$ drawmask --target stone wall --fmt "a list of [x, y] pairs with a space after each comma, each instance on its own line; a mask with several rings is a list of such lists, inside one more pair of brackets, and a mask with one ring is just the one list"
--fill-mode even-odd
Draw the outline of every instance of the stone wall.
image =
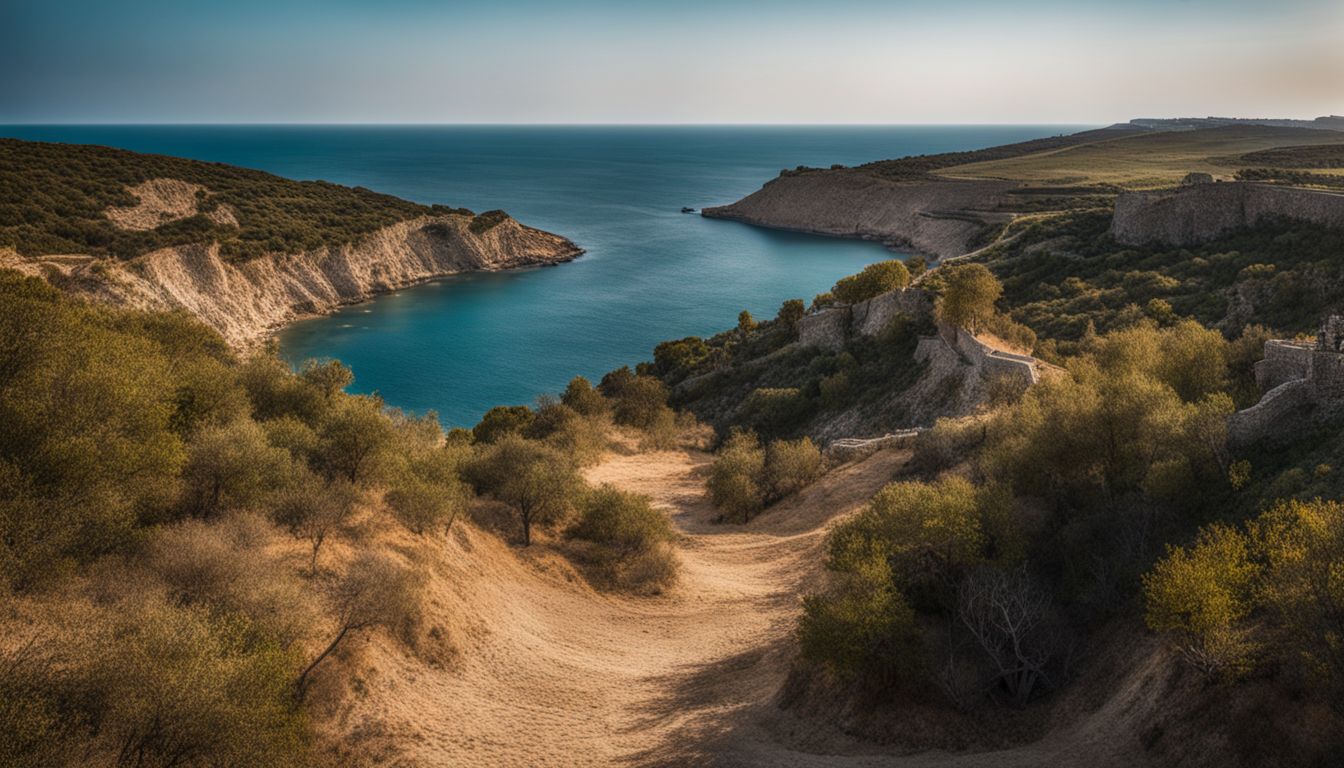
[[1209, 184], [1195, 184], [1168, 191], [1123, 193], [1116, 200], [1111, 232], [1117, 241], [1131, 245], [1158, 244], [1172, 246], [1191, 246], [1213, 239], [1236, 228], [1253, 225], [1267, 218], [1284, 217], [1344, 228], [1344, 194], [1323, 191], [1246, 182], [1222, 182]]
[[1265, 343], [1264, 358], [1256, 363], [1254, 367], [1256, 382], [1260, 392], [1267, 392], [1289, 381], [1306, 378], [1309, 371], [1314, 345], [1309, 342], [1300, 342], [1292, 340], [1272, 340]]
[[843, 348], [849, 335], [850, 319], [850, 307], [838, 307], [809, 313], [803, 316], [799, 322], [799, 345], [806, 347], [814, 347], [830, 352], [838, 352]]
[[903, 313], [915, 318], [930, 317], [932, 312], [932, 302], [921, 288], [909, 288], [888, 292], [852, 306], [835, 307], [808, 313], [800, 321], [799, 328], [800, 344], [834, 352], [841, 350], [850, 335], [874, 336], [881, 332], [897, 314]]
[[1258, 403], [1228, 418], [1228, 442], [1234, 447], [1243, 447], [1260, 442], [1272, 443], [1288, 441], [1305, 429], [1336, 420], [1344, 410], [1344, 350], [1340, 349], [1339, 337], [1344, 334], [1344, 321], [1332, 316], [1324, 324], [1315, 343], [1292, 340], [1272, 340], [1265, 343], [1265, 357], [1255, 365], [1256, 382], [1264, 394]]

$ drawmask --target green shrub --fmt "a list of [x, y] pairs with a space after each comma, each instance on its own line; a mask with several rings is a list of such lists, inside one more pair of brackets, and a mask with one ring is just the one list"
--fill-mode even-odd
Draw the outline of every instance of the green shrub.
[[610, 409], [609, 403], [592, 385], [587, 379], [581, 376], [576, 376], [568, 384], [561, 396], [561, 402], [583, 416], [598, 416], [606, 414]]
[[642, 429], [648, 429], [658, 426], [673, 416], [667, 404], [669, 393], [667, 387], [659, 380], [650, 376], [638, 376], [622, 385], [618, 393], [614, 395], [615, 403], [614, 410], [617, 423]]
[[1256, 573], [1245, 537], [1236, 530], [1223, 526], [1212, 526], [1203, 530], [1192, 548], [1169, 548], [1166, 556], [1143, 579], [1146, 602], [1146, 619], [1149, 627], [1174, 637], [1180, 651], [1201, 669], [1234, 675], [1245, 671], [1253, 648], [1242, 623], [1252, 608], [1252, 588]]
[[339, 401], [317, 430], [318, 442], [315, 462], [331, 477], [343, 477], [353, 485], [368, 480], [378, 473], [396, 436], [391, 422], [383, 412], [381, 401], [374, 397], [348, 397]]
[[882, 691], [910, 680], [922, 667], [921, 634], [912, 609], [893, 582], [889, 569], [881, 557], [876, 554], [852, 565], [826, 593], [806, 596], [799, 622], [799, 637], [802, 654], [807, 659], [824, 664], [845, 679], [875, 691]]
[[899, 482], [885, 486], [861, 513], [835, 528], [830, 538], [828, 567], [839, 572], [851, 572], [862, 568], [875, 551], [883, 554], [895, 583], [919, 607], [934, 607], [946, 601], [945, 589], [967, 568], [983, 560], [987, 541], [982, 525], [979, 492], [964, 478], [952, 476], [933, 483]]
[[257, 505], [266, 494], [280, 487], [292, 470], [292, 460], [285, 450], [271, 446], [262, 427], [250, 420], [239, 420], [226, 425], [208, 427], [199, 431], [188, 447], [187, 460], [182, 472], [187, 498], [187, 509], [198, 516], [210, 516], [227, 509], [249, 508]]
[[765, 506], [765, 491], [760, 484], [765, 465], [765, 453], [754, 433], [747, 431], [734, 431], [725, 441], [712, 464], [707, 486], [712, 502], [728, 519], [745, 523]]
[[496, 406], [487, 411], [479, 422], [472, 430], [475, 441], [481, 443], [492, 443], [507, 435], [519, 434], [530, 425], [534, 417], [532, 410], [526, 406]]
[[896, 260], [888, 260], [866, 266], [859, 274], [843, 278], [835, 284], [831, 292], [835, 300], [843, 304], [856, 304], [888, 292], [907, 287], [910, 282], [910, 274], [903, 262]]
[[658, 543], [668, 541], [672, 535], [672, 529], [666, 517], [653, 508], [647, 496], [622, 491], [610, 485], [602, 485], [588, 493], [579, 506], [578, 518], [569, 533], [573, 537], [608, 547], [617, 558], [625, 558], [654, 548]]
[[798, 492], [818, 479], [823, 474], [823, 463], [821, 453], [808, 437], [793, 441], [778, 440], [768, 444], [765, 451], [762, 484], [770, 501], [778, 500]]

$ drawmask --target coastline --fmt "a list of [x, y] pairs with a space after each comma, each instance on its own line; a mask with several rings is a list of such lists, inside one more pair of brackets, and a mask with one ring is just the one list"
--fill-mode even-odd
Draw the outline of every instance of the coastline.
[[580, 257], [585, 251], [567, 238], [523, 225], [510, 217], [482, 232], [470, 231], [471, 217], [449, 214], [414, 218], [386, 227], [353, 243], [294, 254], [271, 254], [235, 264], [222, 258], [217, 244], [197, 244], [160, 249], [123, 262], [68, 254], [30, 259], [0, 253], [0, 265], [38, 276], [69, 293], [96, 302], [141, 309], [186, 311], [218, 331], [232, 347], [241, 351], [258, 347], [291, 322], [327, 315], [340, 308], [440, 278], [471, 272], [489, 272], [563, 264]]

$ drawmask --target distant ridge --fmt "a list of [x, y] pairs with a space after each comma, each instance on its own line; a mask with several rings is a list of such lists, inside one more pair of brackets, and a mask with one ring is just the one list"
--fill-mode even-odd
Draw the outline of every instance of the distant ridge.
[[1281, 118], [1243, 118], [1210, 116], [1199, 118], [1195, 117], [1179, 118], [1138, 118], [1130, 120], [1128, 125], [1157, 130], [1188, 130], [1233, 125], [1249, 125], [1297, 128], [1308, 128], [1344, 131], [1344, 116], [1330, 115], [1308, 120]]

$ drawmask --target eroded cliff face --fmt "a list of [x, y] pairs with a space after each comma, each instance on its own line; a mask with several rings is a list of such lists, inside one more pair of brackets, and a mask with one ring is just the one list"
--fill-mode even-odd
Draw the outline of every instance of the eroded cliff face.
[[296, 254], [275, 254], [234, 264], [221, 258], [217, 244], [202, 244], [162, 249], [123, 262], [76, 256], [45, 257], [37, 261], [0, 253], [0, 264], [43, 276], [69, 292], [112, 304], [149, 309], [184, 309], [219, 331], [230, 344], [241, 348], [255, 345], [280, 325], [434, 278], [471, 271], [492, 271], [561, 263], [578, 257], [583, 251], [568, 239], [522, 225], [510, 218], [478, 234], [470, 230], [471, 217], [455, 214], [414, 218], [382, 229], [354, 243]]
[[895, 182], [848, 170], [810, 172], [776, 178], [751, 195], [731, 205], [703, 209], [705, 217], [728, 219], [770, 228], [879, 241], [893, 248], [915, 250], [941, 259], [970, 252], [986, 227], [1009, 220], [1007, 215], [996, 211], [1007, 192], [1020, 186], [1017, 182], [948, 180], [944, 181]]

